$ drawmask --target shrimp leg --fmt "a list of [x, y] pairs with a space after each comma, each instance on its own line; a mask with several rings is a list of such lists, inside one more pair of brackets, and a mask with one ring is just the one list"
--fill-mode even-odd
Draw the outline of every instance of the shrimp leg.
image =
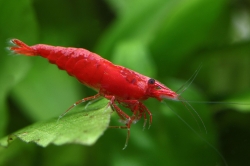
[[72, 109], [76, 106], [84, 102], [97, 99], [101, 97], [101, 96], [99, 93], [93, 96], [87, 97], [80, 100], [79, 100], [69, 107], [64, 113], [59, 116], [58, 120], [59, 120], [64, 116]]
[[115, 100], [115, 96], [113, 96], [105, 95], [105, 98], [110, 99], [109, 105], [111, 105], [120, 117], [120, 118], [128, 120], [127, 121], [126, 126], [110, 126], [110, 128], [114, 128], [127, 129], [127, 136], [123, 150], [127, 147], [129, 138], [130, 136], [130, 127], [132, 123], [132, 121], [131, 117], [124, 112], [116, 105]]
[[143, 128], [145, 128], [147, 122], [147, 118], [146, 113], [148, 113], [149, 117], [149, 127], [151, 126], [152, 122], [152, 114], [147, 108], [144, 104], [137, 100], [121, 100], [123, 101], [119, 101], [119, 102], [123, 103], [125, 107], [129, 108], [133, 112], [132, 121], [133, 123], [136, 119], [137, 120], [141, 119], [142, 115], [144, 118], [144, 123]]

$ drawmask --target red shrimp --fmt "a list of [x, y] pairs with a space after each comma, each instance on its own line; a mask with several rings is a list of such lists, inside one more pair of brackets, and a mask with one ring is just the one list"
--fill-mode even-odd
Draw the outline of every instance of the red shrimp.
[[[60, 117], [64, 116], [67, 112], [77, 105], [81, 103], [103, 97], [109, 100], [109, 104], [117, 113], [122, 120], [125, 121], [125, 126], [120, 126], [119, 128], [127, 128], [127, 136], [124, 148], [126, 148], [130, 134], [130, 128], [132, 123], [137, 121], [143, 117], [144, 119], [144, 128], [147, 121], [147, 113], [149, 117], [149, 126], [152, 122], [152, 114], [142, 102], [150, 98], [155, 98], [160, 101], [166, 98], [174, 100], [179, 100], [179, 95], [155, 79], [145, 76], [127, 68], [114, 64], [98, 55], [82, 48], [63, 47], [40, 44], [29, 46], [17, 39], [12, 39], [11, 42], [15, 45], [8, 48], [16, 54], [23, 54], [29, 56], [41, 56], [48, 59], [50, 63], [57, 65], [59, 69], [66, 70], [68, 74], [76, 78], [85, 85], [97, 91], [97, 94], [93, 96], [84, 98], [75, 103], [63, 114]], [[132, 111], [132, 115], [130, 116], [124, 112], [118, 107], [117, 102], [123, 106], [128, 108]]]

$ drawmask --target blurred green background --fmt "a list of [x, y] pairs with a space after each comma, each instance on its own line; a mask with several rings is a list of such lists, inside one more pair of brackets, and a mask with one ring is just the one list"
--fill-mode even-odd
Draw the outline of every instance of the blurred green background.
[[[216, 104], [189, 102], [199, 114], [207, 129], [207, 134], [198, 116], [179, 102], [166, 101], [171, 108], [194, 129], [195, 133], [184, 123], [164, 104], [152, 99], [144, 102], [153, 114], [153, 123], [150, 129], [142, 130], [143, 120], [131, 126], [131, 136], [127, 150], [122, 150], [126, 137], [126, 130], [116, 129], [108, 129], [95, 145], [88, 147], [80, 145], [67, 145], [59, 146], [51, 145], [46, 148], [40, 147], [33, 143], [15, 142], [7, 149], [0, 147], [0, 165], [110, 165], [119, 166], [128, 165], [132, 166], [159, 165], [181, 166], [196, 165], [211, 166], [225, 165], [222, 158], [209, 144], [209, 143], [222, 154], [229, 165], [246, 165], [250, 163], [250, 116], [249, 112], [250, 96], [250, 0], [154, 0], [149, 1], [141, 0], [42, 0], [0, 0], [0, 69], [0, 137], [4, 136], [33, 123], [59, 116], [66, 109], [76, 101], [84, 97], [95, 95], [94, 91], [83, 86], [75, 79], [40, 57], [29, 57], [12, 55], [5, 49], [8, 44], [8, 39], [17, 38], [31, 45], [42, 43], [53, 45], [81, 47], [92, 51], [115, 63], [157, 79], [175, 91], [188, 80], [198, 67], [202, 65], [201, 69], [193, 83], [182, 95], [186, 100], [197, 101], [221, 101], [226, 103]], [[118, 117], [114, 115], [111, 120], [111, 124], [121, 125], [118, 121]]]

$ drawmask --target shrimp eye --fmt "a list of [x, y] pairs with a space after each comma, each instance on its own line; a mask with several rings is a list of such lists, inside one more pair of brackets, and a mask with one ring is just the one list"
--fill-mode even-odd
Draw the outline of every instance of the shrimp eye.
[[148, 84], [154, 84], [155, 82], [155, 80], [151, 78], [148, 80]]

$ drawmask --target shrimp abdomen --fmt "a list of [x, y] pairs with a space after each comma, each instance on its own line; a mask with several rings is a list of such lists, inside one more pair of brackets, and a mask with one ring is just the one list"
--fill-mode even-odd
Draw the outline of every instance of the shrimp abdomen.
[[37, 56], [35, 55], [41, 56], [47, 59], [50, 63], [55, 64], [59, 67], [57, 68], [67, 71], [68, 74], [75, 77], [82, 83], [86, 85], [95, 89], [99, 89], [100, 85], [100, 79], [102, 79], [103, 71], [105, 68], [105, 63], [101, 62], [105, 61], [109, 62], [98, 55], [87, 50], [82, 48], [63, 47], [59, 46], [52, 46], [43, 44], [39, 44], [31, 46], [29, 46], [17, 39], [14, 39], [10, 41], [15, 45], [9, 48], [11, 50], [15, 53], [19, 54], [23, 54], [29, 56]]

